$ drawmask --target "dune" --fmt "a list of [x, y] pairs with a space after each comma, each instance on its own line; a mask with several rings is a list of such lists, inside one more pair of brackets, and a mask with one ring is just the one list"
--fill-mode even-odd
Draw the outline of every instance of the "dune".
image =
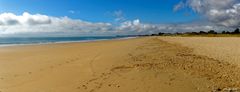
[[[24, 46], [2, 47], [0, 49], [0, 92], [197, 92], [220, 91], [227, 91], [225, 90], [237, 91], [240, 86], [240, 69], [238, 64], [232, 62], [237, 62], [232, 59], [226, 62], [227, 58], [218, 58], [214, 53], [217, 51], [223, 49], [214, 49], [208, 50], [210, 46], [205, 46], [204, 43], [211, 43], [211, 40], [205, 40], [200, 43], [196, 42], [194, 38], [149, 37], [141, 37], [137, 38], [116, 40], [90, 42], [74, 43], [65, 43], [41, 45]], [[227, 46], [222, 43], [228, 43], [228, 41], [224, 40], [220, 42], [222, 46]], [[229, 45], [229, 48], [235, 48], [235, 45]], [[233, 58], [238, 58], [237, 56], [229, 55]], [[201, 40], [206, 38], [197, 38]], [[195, 42], [191, 43], [193, 38]], [[228, 53], [222, 53], [223, 56]], [[202, 50], [202, 53], [197, 51]], [[193, 46], [190, 44], [197, 44]], [[197, 47], [202, 44], [203, 46]]]

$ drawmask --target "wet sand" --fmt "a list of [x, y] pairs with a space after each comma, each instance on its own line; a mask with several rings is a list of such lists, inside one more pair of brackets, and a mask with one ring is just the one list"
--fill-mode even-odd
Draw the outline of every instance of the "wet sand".
[[[201, 54], [197, 52], [198, 49], [184, 44], [177, 40], [165, 40], [171, 38], [161, 37], [144, 37], [142, 38], [93, 42], [77, 43], [53, 44], [43, 45], [27, 46], [5, 47], [0, 48], [0, 92], [160, 92], [198, 92], [221, 91], [230, 89], [233, 90], [240, 87], [240, 69], [237, 64], [228, 62], [207, 54]], [[206, 50], [205, 53], [209, 53]]]

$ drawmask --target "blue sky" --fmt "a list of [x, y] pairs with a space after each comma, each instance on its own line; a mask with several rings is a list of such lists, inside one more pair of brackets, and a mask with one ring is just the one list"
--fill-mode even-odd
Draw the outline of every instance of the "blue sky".
[[[52, 16], [67, 16], [74, 19], [80, 19], [93, 22], [113, 22], [113, 18], [114, 18], [111, 13], [115, 11], [121, 11], [124, 13], [124, 17], [129, 20], [138, 19], [145, 23], [170, 23], [183, 22], [195, 20], [199, 17], [189, 9], [185, 9], [174, 13], [173, 9], [174, 5], [175, 5], [181, 1], [179, 0], [0, 0], [0, 11], [1, 13], [6, 12], [11, 12], [17, 14], [21, 14], [24, 12], [34, 13], [32, 14], [38, 13], [47, 15]], [[73, 14], [68, 11], [74, 11], [74, 14]], [[188, 16], [186, 16], [186, 13], [191, 14]]]
[[178, 32], [190, 32], [216, 30], [216, 31], [231, 30], [240, 27], [240, 0], [0, 0], [0, 37], [5, 36], [78, 36], [113, 35], [128, 35], [149, 34], [163, 32], [173, 33]]

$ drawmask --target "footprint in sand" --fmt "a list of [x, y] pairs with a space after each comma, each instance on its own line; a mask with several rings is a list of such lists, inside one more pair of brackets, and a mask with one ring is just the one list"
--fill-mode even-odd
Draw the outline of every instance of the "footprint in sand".
[[20, 75], [15, 74], [14, 77], [18, 77]]
[[86, 85], [82, 85], [83, 88], [86, 89], [87, 89], [87, 86]]
[[120, 88], [120, 85], [114, 84], [110, 84], [107, 86], [111, 87], [115, 87]]
[[75, 89], [80, 89], [82, 87], [78, 87]]
[[54, 66], [50, 66], [51, 69], [55, 67]]
[[171, 78], [168, 80], [173, 81], [175, 80], [175, 78]]
[[32, 72], [28, 72], [28, 74], [32, 74]]

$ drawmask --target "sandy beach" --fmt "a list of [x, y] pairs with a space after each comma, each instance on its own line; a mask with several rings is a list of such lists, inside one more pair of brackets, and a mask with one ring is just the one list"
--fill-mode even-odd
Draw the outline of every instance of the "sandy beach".
[[218, 92], [231, 90], [238, 92], [240, 87], [240, 61], [240, 41], [239, 43], [240, 38], [204, 38], [200, 37], [196, 38], [192, 37], [141, 37], [141, 38], [101, 41], [94, 42], [72, 43], [49, 44], [43, 45], [22, 46], [4, 47], [0, 47], [0, 92], [209, 92], [213, 91]]

